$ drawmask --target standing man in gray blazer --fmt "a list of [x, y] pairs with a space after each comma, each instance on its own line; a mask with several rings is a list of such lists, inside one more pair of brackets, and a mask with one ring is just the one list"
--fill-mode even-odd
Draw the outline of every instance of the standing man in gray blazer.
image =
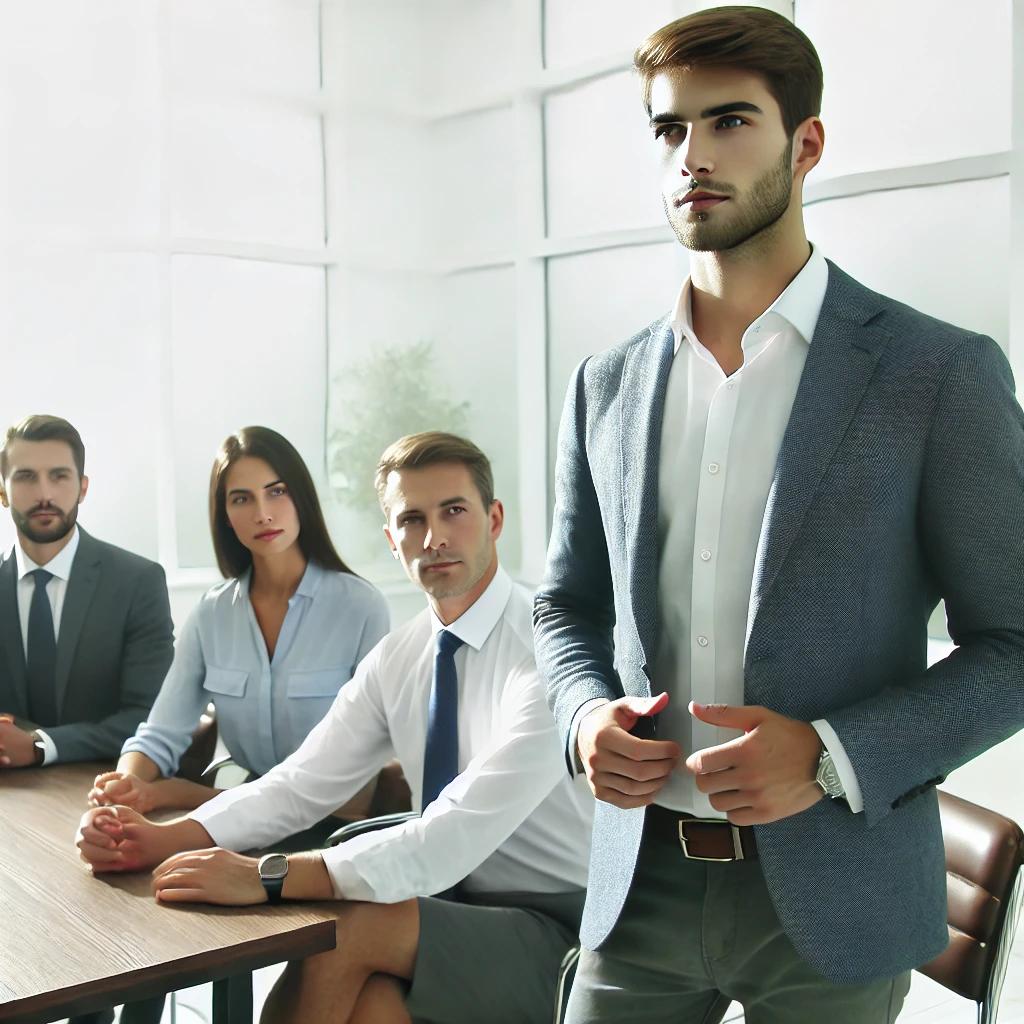
[[[535, 603], [536, 651], [573, 771], [584, 771], [598, 799], [581, 961], [568, 1012], [571, 1022], [718, 1022], [733, 998], [744, 1005], [748, 1024], [869, 1023], [894, 1021], [909, 985], [909, 971], [946, 947], [944, 860], [935, 786], [949, 772], [1024, 725], [1024, 422], [1006, 359], [993, 340], [941, 322], [864, 288], [828, 261], [805, 237], [801, 207], [802, 181], [822, 156], [821, 67], [811, 42], [785, 18], [757, 8], [718, 8], [681, 19], [655, 32], [635, 53], [669, 222], [691, 254], [691, 272], [673, 311], [624, 344], [585, 360], [570, 382], [560, 430], [554, 519], [546, 577]], [[926, 621], [941, 597], [957, 651], [928, 667]]]
[[0, 502], [10, 510], [17, 532], [16, 546], [0, 560], [0, 770], [67, 761], [114, 759], [151, 707], [173, 658], [173, 629], [164, 574], [160, 565], [92, 537], [76, 525], [79, 504], [85, 499], [89, 482], [84, 473], [84, 445], [76, 428], [58, 416], [31, 416], [7, 430], [0, 453]]

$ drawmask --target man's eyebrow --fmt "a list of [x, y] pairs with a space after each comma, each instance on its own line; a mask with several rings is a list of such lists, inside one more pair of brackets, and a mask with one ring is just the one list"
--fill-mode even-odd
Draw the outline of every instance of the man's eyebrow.
[[283, 485], [283, 480], [277, 479], [273, 481], [264, 485], [263, 485], [262, 489], [266, 490], [279, 485]]
[[[763, 114], [763, 110], [754, 104], [747, 101], [734, 101], [702, 110], [699, 115], [700, 119], [706, 119], [724, 115], [728, 113], [741, 112], [748, 112]], [[672, 112], [663, 112], [651, 117], [650, 122], [651, 127], [661, 124], [672, 123], [683, 123], [687, 120], [683, 115]]]
[[443, 500], [439, 503], [439, 507], [448, 507], [457, 504], [466, 504], [469, 500], [461, 496], [457, 496]]

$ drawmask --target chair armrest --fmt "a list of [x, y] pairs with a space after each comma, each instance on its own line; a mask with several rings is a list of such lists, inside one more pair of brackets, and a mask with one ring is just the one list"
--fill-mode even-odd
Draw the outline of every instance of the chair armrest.
[[335, 846], [359, 835], [397, 825], [413, 819], [419, 817], [418, 813], [410, 811], [405, 811], [352, 822], [343, 826], [330, 835], [326, 842], [325, 846]]
[[202, 784], [218, 789], [229, 789], [248, 781], [254, 777], [253, 773], [238, 764], [229, 755], [212, 762], [202, 774], [199, 780]]

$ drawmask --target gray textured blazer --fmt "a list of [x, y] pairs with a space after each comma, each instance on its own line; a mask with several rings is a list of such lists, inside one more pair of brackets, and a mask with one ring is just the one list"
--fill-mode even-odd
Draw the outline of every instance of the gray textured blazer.
[[[948, 772], [1024, 726], [1024, 420], [1006, 359], [992, 340], [948, 325], [868, 290], [830, 263], [828, 288], [778, 458], [756, 560], [744, 665], [745, 700], [804, 721], [827, 717], [849, 754], [864, 795], [863, 814], [824, 798], [804, 813], [756, 829], [762, 868], [780, 921], [802, 957], [834, 982], [860, 981], [913, 968], [938, 954], [947, 944], [944, 860], [935, 786]], [[647, 696], [666, 687], [649, 676], [656, 644], [658, 457], [666, 382], [674, 349], [671, 328], [663, 318], [625, 344], [585, 360], [570, 382], [559, 434], [554, 521], [546, 575], [535, 604], [536, 655], [564, 738], [579, 706], [592, 697]], [[630, 887], [645, 814], [599, 803], [594, 827], [590, 883], [581, 936], [586, 947], [597, 948], [613, 928]], [[945, 599], [955, 654], [927, 668], [925, 623], [940, 597]]]
[[[55, 744], [60, 762], [116, 758], [123, 744], [150, 710], [173, 658], [173, 629], [164, 572], [158, 564], [92, 537], [79, 527], [80, 539], [66, 590], [57, 643], [56, 679], [60, 725], [45, 729]], [[25, 657], [16, 597], [17, 565], [12, 549], [0, 562], [0, 710], [27, 719], [28, 705]]]

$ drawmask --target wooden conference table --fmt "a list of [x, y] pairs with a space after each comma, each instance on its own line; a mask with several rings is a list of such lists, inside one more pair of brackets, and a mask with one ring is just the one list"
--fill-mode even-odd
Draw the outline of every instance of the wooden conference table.
[[331, 949], [335, 944], [335, 904], [325, 903], [230, 908], [205, 905], [161, 906], [152, 898], [149, 873], [92, 876], [72, 843], [93, 777], [107, 767], [92, 764], [0, 771], [0, 1021], [12, 1024], [38, 1024], [205, 982], [220, 982], [214, 986], [214, 1019], [219, 1023], [251, 1020], [251, 989], [247, 976], [242, 985], [223, 981], [234, 974]]

